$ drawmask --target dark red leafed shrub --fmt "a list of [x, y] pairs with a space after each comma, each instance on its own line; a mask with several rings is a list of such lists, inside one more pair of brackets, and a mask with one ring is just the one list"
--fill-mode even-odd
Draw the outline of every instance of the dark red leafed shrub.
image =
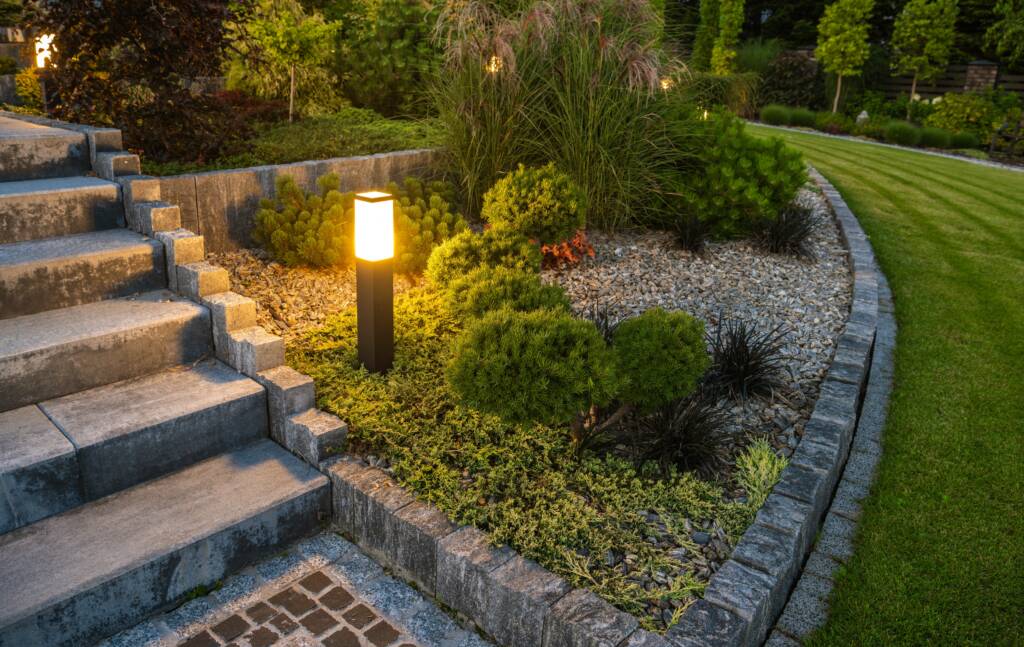
[[232, 109], [236, 117], [245, 123], [273, 123], [280, 122], [286, 119], [288, 113], [287, 102], [280, 100], [271, 100], [261, 99], [239, 90], [223, 90], [215, 93], [215, 97], [223, 102]]
[[572, 239], [559, 243], [541, 246], [544, 267], [553, 268], [575, 265], [585, 257], [593, 258], [595, 254], [594, 247], [589, 243], [584, 230], [579, 230]]

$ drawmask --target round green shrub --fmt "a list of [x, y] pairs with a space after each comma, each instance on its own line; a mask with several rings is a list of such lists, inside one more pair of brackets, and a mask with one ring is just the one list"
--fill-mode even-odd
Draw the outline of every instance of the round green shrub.
[[514, 268], [484, 266], [452, 281], [447, 291], [449, 307], [454, 312], [467, 318], [478, 318], [501, 308], [524, 312], [542, 309], [569, 311], [570, 302], [561, 286], [542, 284], [537, 273]]
[[790, 125], [801, 127], [814, 128], [816, 124], [816, 114], [814, 111], [804, 108], [795, 108], [791, 110], [790, 119]]
[[815, 123], [814, 127], [818, 130], [832, 134], [847, 134], [853, 131], [855, 124], [854, 120], [847, 116], [840, 113], [822, 112], [817, 112], [815, 118]]
[[624, 321], [615, 328], [612, 345], [618, 374], [623, 382], [618, 398], [646, 412], [691, 393], [711, 362], [704, 342], [704, 323], [683, 312], [667, 312], [659, 307], [647, 311], [640, 316]]
[[540, 272], [542, 256], [538, 245], [532, 242], [523, 235], [502, 227], [492, 227], [479, 234], [466, 230], [449, 239], [434, 249], [428, 260], [425, 276], [435, 287], [446, 288], [453, 280], [466, 275], [480, 267], [506, 267], [535, 272]]
[[968, 132], [958, 132], [951, 135], [950, 147], [953, 149], [971, 149], [980, 147], [979, 138], [974, 133]]
[[18, 69], [17, 62], [14, 58], [7, 56], [0, 56], [0, 75], [11, 75], [16, 74]]
[[892, 121], [886, 126], [884, 134], [885, 141], [895, 144], [906, 146], [916, 146], [920, 143], [921, 135], [920, 129], [912, 124], [902, 121]]
[[951, 133], [941, 128], [925, 127], [920, 130], [920, 139], [919, 144], [924, 147], [945, 149], [950, 147], [951, 141]]
[[604, 405], [612, 399], [617, 387], [612, 354], [594, 324], [557, 311], [539, 310], [524, 313], [503, 309], [491, 313], [473, 323], [455, 345], [453, 357], [447, 369], [448, 383], [466, 404], [516, 423], [560, 424], [569, 422], [592, 405]]
[[785, 106], [775, 104], [771, 104], [763, 107], [760, 112], [760, 118], [762, 122], [771, 125], [785, 126], [790, 124], [791, 114], [791, 109]]
[[585, 198], [580, 188], [568, 175], [556, 169], [552, 162], [545, 166], [537, 168], [528, 168], [520, 164], [517, 170], [498, 180], [484, 196], [481, 214], [484, 220], [495, 226], [507, 227], [545, 245], [559, 243], [569, 239], [586, 224]]

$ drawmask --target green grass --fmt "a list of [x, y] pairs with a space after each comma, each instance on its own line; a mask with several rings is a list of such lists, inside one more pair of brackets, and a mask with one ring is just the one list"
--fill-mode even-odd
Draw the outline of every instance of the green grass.
[[353, 108], [346, 108], [328, 116], [306, 118], [290, 124], [257, 125], [255, 135], [243, 145], [244, 151], [217, 159], [207, 163], [176, 162], [158, 163], [143, 159], [142, 171], [152, 175], [167, 175], [272, 164], [282, 164], [310, 160], [344, 157], [411, 149], [437, 147], [441, 141], [440, 130], [435, 120], [405, 120], [385, 118], [370, 110]]
[[[796, 133], [781, 135], [836, 185], [865, 228], [893, 291], [899, 329], [895, 357], [895, 382], [878, 478], [866, 505], [853, 560], [841, 571], [828, 624], [813, 637], [812, 645], [1024, 645], [1024, 225], [1024, 174], [914, 153]], [[751, 126], [750, 132], [778, 136], [777, 132]]]

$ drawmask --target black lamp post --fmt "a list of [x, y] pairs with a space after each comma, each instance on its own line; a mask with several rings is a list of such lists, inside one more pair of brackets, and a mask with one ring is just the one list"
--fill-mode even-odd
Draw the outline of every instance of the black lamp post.
[[394, 356], [393, 301], [394, 211], [394, 200], [390, 194], [379, 192], [368, 192], [355, 195], [355, 253], [356, 259], [358, 356], [361, 363], [372, 373], [383, 373], [391, 368]]

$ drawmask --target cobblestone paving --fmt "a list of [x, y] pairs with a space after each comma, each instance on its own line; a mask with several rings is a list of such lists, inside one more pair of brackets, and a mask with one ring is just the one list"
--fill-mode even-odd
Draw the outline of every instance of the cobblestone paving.
[[385, 573], [379, 565], [337, 534], [326, 532], [299, 543], [286, 552], [228, 578], [219, 589], [108, 639], [101, 647], [416, 647], [487, 647], [489, 643], [459, 625], [422, 594]]

